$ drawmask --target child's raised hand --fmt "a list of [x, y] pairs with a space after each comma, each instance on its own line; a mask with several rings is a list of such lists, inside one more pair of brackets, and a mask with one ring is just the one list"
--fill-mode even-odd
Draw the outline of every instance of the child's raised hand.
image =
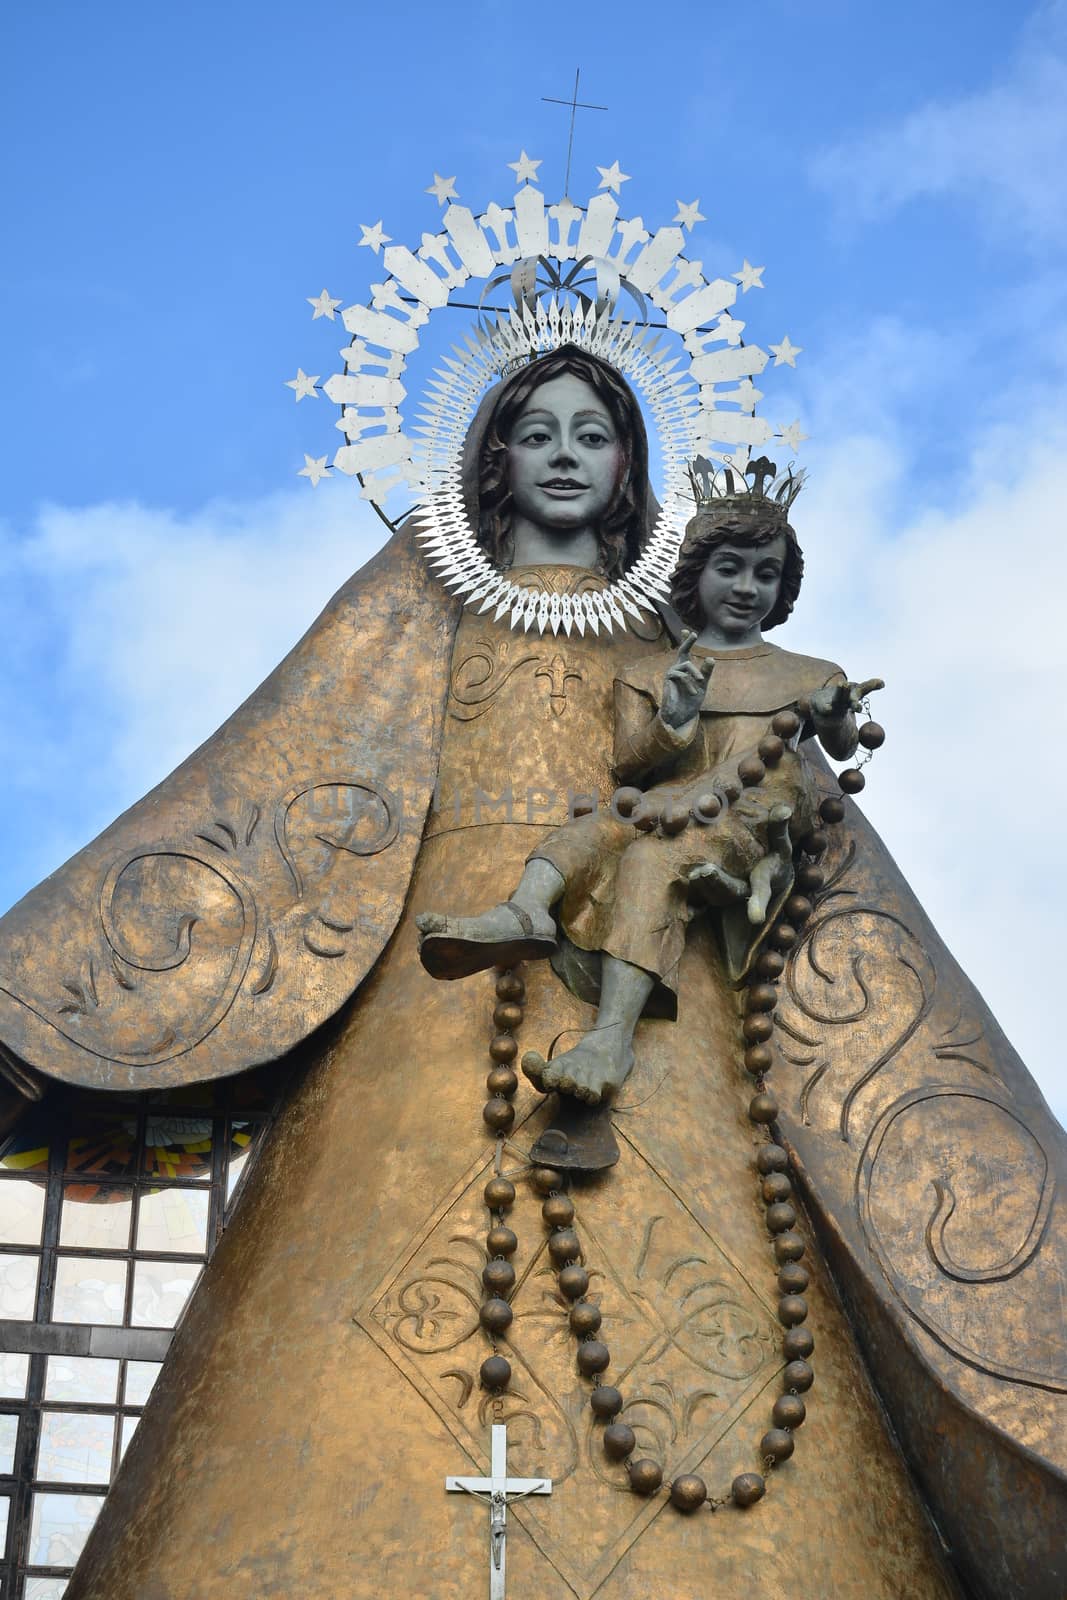
[[692, 661], [690, 653], [697, 636], [694, 631], [687, 630], [683, 635], [675, 661], [665, 675], [660, 711], [661, 718], [670, 727], [681, 728], [697, 714], [702, 706], [714, 663], [710, 656], [700, 663]]

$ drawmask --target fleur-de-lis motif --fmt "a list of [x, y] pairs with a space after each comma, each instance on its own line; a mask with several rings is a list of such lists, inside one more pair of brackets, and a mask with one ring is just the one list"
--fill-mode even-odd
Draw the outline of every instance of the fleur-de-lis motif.
[[567, 702], [567, 685], [569, 681], [582, 682], [582, 672], [568, 667], [562, 654], [556, 653], [547, 665], [538, 668], [535, 674], [537, 678], [547, 678], [549, 683], [549, 700], [553, 715], [559, 717], [563, 715]]

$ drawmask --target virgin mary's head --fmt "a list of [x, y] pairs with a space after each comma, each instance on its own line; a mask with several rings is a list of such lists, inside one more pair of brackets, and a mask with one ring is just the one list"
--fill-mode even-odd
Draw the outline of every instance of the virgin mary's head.
[[[487, 396], [468, 438], [468, 502], [473, 515], [472, 469], [477, 466], [477, 540], [493, 564], [505, 571], [514, 563], [514, 518], [524, 515], [566, 540], [568, 529], [592, 522], [598, 541], [597, 572], [612, 580], [624, 574], [638, 556], [646, 538], [653, 504], [648, 487], [647, 441], [642, 416], [633, 392], [616, 368], [572, 345], [566, 345], [521, 367]], [[563, 398], [574, 425], [561, 428], [555, 422]], [[538, 391], [551, 384], [539, 408]]]

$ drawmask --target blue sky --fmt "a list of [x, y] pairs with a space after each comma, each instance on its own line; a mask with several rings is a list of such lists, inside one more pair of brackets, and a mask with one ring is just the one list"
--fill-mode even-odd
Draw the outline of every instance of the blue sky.
[[1046, 1056], [1040, 1019], [1029, 1001], [1035, 951], [1061, 946], [1067, 873], [1059, 834], [1064, 656], [1063, 449], [1067, 436], [1067, 7], [899, 0], [891, 9], [830, 0], [723, 7], [708, 2], [545, 13], [507, 3], [313, 9], [283, 4], [39, 4], [5, 11], [0, 102], [6, 224], [0, 290], [6, 374], [0, 493], [0, 748], [6, 772], [0, 903], [10, 903], [163, 775], [247, 693], [378, 540], [379, 528], [346, 480], [310, 490], [294, 469], [339, 443], [325, 401], [295, 405], [284, 378], [337, 369], [338, 328], [312, 320], [306, 299], [326, 285], [347, 304], [367, 297], [375, 260], [355, 245], [364, 222], [414, 245], [438, 214], [424, 187], [439, 170], [474, 208], [508, 199], [520, 146], [537, 158], [550, 199], [562, 193], [567, 114], [540, 97], [567, 94], [580, 63], [585, 97], [611, 109], [579, 116], [571, 191], [582, 201], [596, 188], [595, 164], [622, 163], [624, 210], [659, 224], [697, 195], [706, 218], [693, 237], [708, 276], [766, 262], [766, 291], [745, 301], [752, 336], [764, 345], [786, 333], [805, 350], [796, 371], [768, 374], [768, 415], [805, 418], [811, 484], [796, 512], [811, 575], [788, 643], [842, 660], [857, 677], [883, 671], [889, 742], [873, 768], [868, 809], [1063, 1117], [1067, 1116], [1067, 1074]]

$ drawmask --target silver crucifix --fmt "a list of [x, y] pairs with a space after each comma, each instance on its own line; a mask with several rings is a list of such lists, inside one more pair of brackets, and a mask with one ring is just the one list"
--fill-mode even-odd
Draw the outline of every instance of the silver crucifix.
[[488, 1503], [490, 1512], [490, 1573], [489, 1592], [490, 1600], [505, 1600], [506, 1568], [506, 1517], [509, 1502], [534, 1494], [547, 1495], [552, 1492], [552, 1480], [541, 1478], [508, 1478], [506, 1465], [507, 1435], [506, 1425], [493, 1425], [491, 1447], [491, 1477], [446, 1476], [445, 1490], [468, 1493]]

